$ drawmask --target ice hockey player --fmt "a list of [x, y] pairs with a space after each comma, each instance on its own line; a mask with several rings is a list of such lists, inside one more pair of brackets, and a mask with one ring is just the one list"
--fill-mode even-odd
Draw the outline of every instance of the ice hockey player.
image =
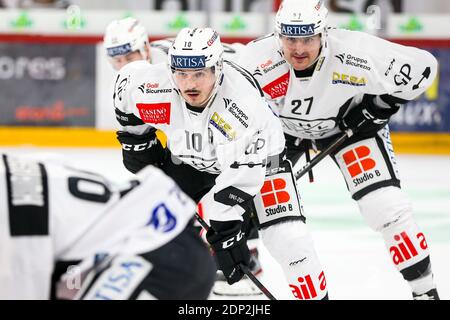
[[159, 63], [167, 61], [167, 54], [161, 46], [153, 46], [149, 43], [148, 32], [136, 18], [129, 17], [119, 20], [115, 20], [109, 23], [105, 31], [104, 38], [104, 47], [110, 62], [114, 69], [117, 71], [129, 62], [141, 60], [145, 60], [151, 63]]
[[335, 140], [336, 136], [349, 129], [353, 130], [354, 135], [331, 155], [344, 177], [351, 196], [358, 204], [361, 213], [368, 225], [374, 230], [381, 233], [395, 265], [412, 289], [413, 297], [417, 299], [439, 299], [432, 273], [428, 247], [424, 235], [413, 219], [411, 202], [400, 188], [400, 179], [387, 124], [390, 117], [405, 103], [416, 98], [430, 86], [437, 73], [437, 61], [430, 53], [416, 48], [399, 45], [365, 33], [327, 28], [327, 9], [321, 0], [284, 0], [276, 15], [275, 32], [248, 44], [239, 61], [243, 67], [253, 73], [273, 108], [278, 110], [285, 134], [288, 151], [286, 156], [295, 164], [303, 154], [309, 152], [311, 147], [322, 150]]
[[[182, 188], [191, 190], [190, 195], [199, 205], [199, 210], [211, 227], [206, 236], [214, 251], [217, 263], [229, 283], [233, 284], [244, 276], [239, 264], [249, 265], [250, 254], [246, 243], [250, 213], [256, 211], [263, 242], [269, 251], [282, 267], [289, 280], [294, 272], [296, 281], [304, 281], [299, 286], [311, 288], [304, 293], [305, 299], [322, 299], [327, 297], [325, 278], [304, 221], [289, 161], [284, 159], [284, 138], [280, 121], [269, 107], [252, 75], [234, 63], [222, 60], [223, 48], [217, 32], [209, 28], [184, 28], [178, 35], [169, 51], [170, 68], [166, 65], [151, 65], [144, 61], [132, 62], [122, 68], [115, 85], [114, 102], [117, 116], [124, 129], [118, 132], [118, 138], [122, 145], [124, 165], [132, 172], [137, 172], [146, 164], [157, 163], [169, 176], [178, 176], [176, 180]], [[154, 128], [164, 130], [168, 139], [168, 155], [164, 158], [153, 158], [152, 150], [155, 146]], [[187, 169], [189, 165], [197, 171], [195, 176]]]
[[[107, 26], [104, 37], [104, 46], [110, 63], [116, 71], [120, 70], [123, 66], [130, 62], [135, 61], [144, 60], [154, 64], [161, 63], [167, 63], [167, 56], [169, 49], [172, 45], [174, 40], [173, 38], [163, 39], [155, 41], [149, 43], [147, 32], [145, 28], [139, 21], [134, 18], [125, 18], [125, 19], [113, 21]], [[235, 296], [242, 295], [258, 295], [262, 292], [247, 278], [232, 287], [228, 284], [221, 273], [218, 273], [218, 278], [213, 290], [214, 294]], [[258, 257], [259, 253], [257, 246], [259, 242], [256, 225], [252, 219], [249, 234], [249, 247], [251, 251], [251, 270], [255, 276], [261, 277], [264, 272]], [[224, 45], [224, 58], [233, 61], [237, 59], [239, 51], [243, 48], [243, 44], [235, 43], [236, 44]], [[157, 153], [164, 158], [166, 137], [161, 130], [157, 130], [156, 133], [158, 146], [152, 149], [153, 157]], [[184, 170], [191, 171], [194, 176], [197, 174], [195, 169], [190, 166], [186, 166]], [[186, 189], [182, 189], [191, 196], [189, 185]], [[179, 175], [173, 175], [173, 179], [178, 183]], [[155, 88], [145, 88], [145, 90], [151, 90]]]
[[208, 248], [193, 227], [193, 216], [196, 207], [194, 202], [181, 191], [175, 183], [160, 170], [152, 166], [144, 169], [132, 180], [119, 187], [102, 175], [72, 168], [53, 161], [39, 161], [1, 154], [0, 165], [0, 258], [0, 299], [87, 299], [92, 300], [163, 299], [206, 299], [209, 295], [215, 279], [216, 267]]

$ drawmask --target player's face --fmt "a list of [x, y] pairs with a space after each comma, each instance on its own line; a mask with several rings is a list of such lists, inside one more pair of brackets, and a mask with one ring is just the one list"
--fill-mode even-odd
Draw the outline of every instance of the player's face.
[[135, 51], [124, 55], [120, 55], [113, 57], [110, 58], [110, 61], [113, 67], [116, 71], [119, 71], [122, 67], [131, 62], [136, 61], [143, 60], [144, 58], [140, 52], [141, 51]]
[[184, 98], [189, 105], [196, 107], [204, 107], [207, 103], [214, 86], [216, 80], [214, 72], [212, 68], [204, 68], [206, 69], [192, 70], [174, 70], [174, 79], [178, 88], [181, 92], [182, 97]]
[[314, 61], [319, 54], [321, 45], [321, 40], [320, 35], [316, 35], [311, 37], [290, 37], [280, 36], [283, 53], [286, 60], [294, 69], [299, 71], [307, 69]]

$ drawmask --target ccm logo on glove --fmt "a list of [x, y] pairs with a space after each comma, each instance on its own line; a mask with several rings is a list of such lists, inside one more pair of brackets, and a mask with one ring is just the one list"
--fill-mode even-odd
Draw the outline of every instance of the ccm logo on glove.
[[226, 249], [232, 246], [237, 242], [238, 242], [243, 239], [243, 238], [245, 234], [241, 231], [237, 234], [237, 235], [227, 240], [222, 243], [222, 249]]
[[158, 139], [156, 138], [146, 143], [140, 144], [130, 145], [132, 144], [127, 144], [123, 143], [122, 146], [123, 150], [130, 151], [137, 151], [137, 152], [146, 150], [151, 148], [156, 145], [157, 145], [158, 141]]

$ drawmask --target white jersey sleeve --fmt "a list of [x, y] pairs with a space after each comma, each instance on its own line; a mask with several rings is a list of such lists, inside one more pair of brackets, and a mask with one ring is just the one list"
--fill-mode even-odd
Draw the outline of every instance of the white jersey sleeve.
[[151, 126], [143, 122], [135, 113], [136, 108], [133, 100], [133, 92], [137, 92], [139, 87], [146, 84], [145, 77], [146, 72], [151, 72], [153, 66], [146, 61], [142, 60], [129, 63], [120, 69], [115, 82], [113, 96], [113, 103], [115, 110], [117, 120], [122, 127], [122, 131], [127, 131], [134, 134], [143, 134], [151, 130]]
[[[377, 95], [388, 94], [406, 100], [413, 100], [425, 91], [432, 83], [436, 76], [438, 64], [436, 59], [431, 53], [417, 48], [400, 45], [366, 33], [343, 30], [331, 30], [331, 35], [335, 41], [333, 44], [341, 47], [345, 57], [346, 63], [362, 66], [365, 66], [371, 70], [365, 70], [367, 75], [367, 85], [364, 89], [365, 93]], [[357, 48], [349, 52], [353, 58], [349, 59], [345, 48]], [[367, 61], [358, 61], [358, 58]]]

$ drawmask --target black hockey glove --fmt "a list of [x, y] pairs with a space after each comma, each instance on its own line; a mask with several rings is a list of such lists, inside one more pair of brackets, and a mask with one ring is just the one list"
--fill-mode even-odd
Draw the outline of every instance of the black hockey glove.
[[239, 281], [244, 275], [243, 271], [240, 269], [239, 264], [249, 266], [250, 262], [250, 252], [247, 244], [247, 240], [242, 228], [242, 222], [240, 221], [234, 220], [221, 222], [215, 221], [211, 221], [211, 227], [207, 232], [206, 237], [212, 248], [215, 253], [216, 262], [219, 268], [223, 273], [229, 284], [232, 284]]
[[117, 138], [122, 146], [123, 164], [131, 173], [136, 173], [146, 166], [149, 165], [153, 165], [157, 166], [163, 162], [165, 158], [165, 152], [166, 152], [161, 143], [157, 138], [156, 134], [156, 130], [154, 130], [142, 135], [137, 135], [122, 131], [117, 131]]
[[349, 111], [343, 118], [339, 124], [340, 129], [344, 131], [348, 129], [351, 129], [360, 136], [373, 136], [388, 123], [389, 119], [393, 115], [399, 110], [400, 106], [399, 102], [404, 100], [388, 96], [389, 95], [383, 95], [379, 97], [384, 105], [383, 107], [376, 105], [376, 96], [366, 94], [363, 98], [362, 102]]

